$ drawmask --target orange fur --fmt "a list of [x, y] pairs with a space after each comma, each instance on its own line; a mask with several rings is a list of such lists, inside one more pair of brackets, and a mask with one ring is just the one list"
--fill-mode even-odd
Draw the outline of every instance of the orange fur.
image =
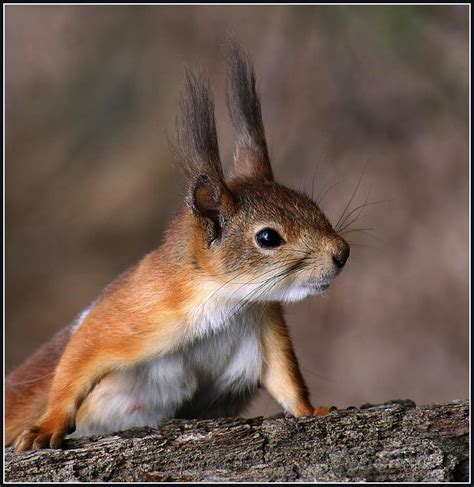
[[39, 349], [28, 359], [7, 376], [5, 386], [5, 439], [6, 445], [11, 444], [26, 426], [34, 422], [46, 409], [48, 397], [56, 366], [70, 338], [70, 328], [65, 328]]
[[[343, 267], [349, 255], [349, 246], [334, 230], [325, 215], [311, 199], [274, 181], [265, 140], [260, 105], [255, 86], [255, 77], [249, 60], [235, 43], [230, 50], [230, 109], [237, 135], [234, 178], [226, 182], [220, 163], [212, 100], [207, 83], [188, 73], [187, 95], [181, 103], [182, 117], [179, 125], [180, 157], [184, 163], [190, 187], [186, 206], [169, 227], [163, 245], [145, 257], [106, 288], [78, 323], [65, 329], [7, 377], [6, 396], [6, 445], [15, 441], [17, 451], [59, 446], [66, 435], [74, 431], [76, 424], [97, 414], [90, 393], [101, 382], [101, 386], [113, 383], [119, 375], [149, 361], [162, 359], [174, 354], [186, 354], [198, 342], [208, 340], [212, 347], [196, 351], [194, 366], [202, 367], [200, 354], [214, 353], [216, 344], [224, 344], [225, 359], [218, 363], [234, 382], [220, 393], [233, 394], [236, 383], [242, 396], [254, 389], [259, 381], [287, 411], [297, 416], [329, 413], [327, 408], [313, 408], [298, 364], [279, 301], [294, 300], [322, 292]], [[239, 328], [227, 313], [259, 301], [262, 312], [258, 330]], [[256, 238], [265, 227], [278, 235], [277, 245], [266, 247]], [[237, 340], [210, 341], [223, 330], [237, 335]], [[257, 320], [244, 309], [239, 318], [244, 325], [254, 326]], [[257, 373], [248, 373], [249, 362]], [[193, 393], [199, 397], [199, 383]]]
[[309, 400], [309, 394], [298, 365], [298, 363], [280, 305], [274, 305], [270, 316], [269, 325], [263, 329], [263, 340], [265, 363], [262, 379], [262, 384], [274, 399], [282, 405], [284, 409], [298, 416], [312, 415], [314, 410]]

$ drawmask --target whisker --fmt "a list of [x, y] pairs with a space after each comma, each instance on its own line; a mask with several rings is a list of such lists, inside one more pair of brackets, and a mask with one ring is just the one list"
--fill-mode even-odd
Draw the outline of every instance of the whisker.
[[339, 232], [342, 236], [346, 235], [350, 233], [361, 232], [372, 230], [374, 230], [374, 228], [357, 228], [353, 229], [349, 229], [348, 231], [340, 232]]
[[342, 226], [344, 230], [344, 226], [347, 221], [352, 214], [354, 214], [355, 211], [359, 210], [355, 218], [359, 218], [360, 214], [361, 214], [362, 210], [367, 203], [369, 199], [371, 189], [370, 186], [368, 190], [363, 204], [353, 209], [347, 214], [345, 216], [338, 224], [336, 228], [341, 229]]
[[[340, 232], [342, 231], [355, 221], [357, 221], [358, 218], [363, 208], [377, 204], [393, 201], [393, 199], [388, 199], [384, 200], [381, 200], [369, 202], [366, 201], [365, 203], [356, 207], [347, 214], [339, 229], [336, 231]], [[347, 220], [355, 211], [359, 210], [360, 208], [360, 210], [356, 217], [349, 223], [345, 225], [344, 225], [347, 221]]]
[[[373, 234], [366, 230], [361, 231], [362, 234], [372, 238], [373, 239], [382, 244], [386, 244], [387, 242], [383, 239]], [[348, 233], [350, 232], [345, 232]]]
[[39, 381], [47, 377], [52, 376], [56, 373], [53, 370], [53, 372], [43, 375], [34, 379], [18, 382], [11, 382], [11, 380], [7, 378], [5, 381], [9, 386], [13, 386], [13, 387], [27, 384]]
[[357, 184], [349, 200], [344, 208], [344, 209], [335, 226], [336, 230], [337, 229], [341, 220], [344, 216], [349, 207], [353, 200], [360, 186], [365, 170], [367, 163], [366, 163], [360, 176]]
[[314, 186], [316, 173], [320, 163], [320, 159], [319, 159], [316, 164], [315, 168], [313, 172], [312, 181], [311, 194], [311, 198], [313, 201], [314, 190]]
[[[373, 245], [360, 243], [348, 242], [349, 243], [351, 247], [356, 247], [354, 248], [361, 247], [365, 247], [373, 249], [375, 249], [380, 248]], [[352, 260], [352, 255], [351, 258]]]
[[[273, 287], [292, 271], [293, 266], [288, 269], [284, 269], [283, 271], [276, 275], [269, 278], [260, 285], [256, 290], [252, 291], [243, 298], [240, 302], [244, 301], [248, 301], [249, 296], [250, 297], [254, 298], [255, 296], [260, 297], [265, 291], [269, 290]], [[270, 286], [268, 289], [266, 288], [269, 284]], [[237, 313], [240, 309], [240, 306], [237, 310]], [[295, 265], [299, 265], [298, 261]]]
[[324, 198], [328, 193], [328, 192], [336, 186], [344, 182], [344, 180], [340, 180], [333, 184], [325, 190], [323, 194], [320, 196], [316, 202], [316, 203], [319, 207], [321, 205]]
[[[287, 259], [277, 267], [273, 267], [267, 271], [256, 276], [252, 279], [246, 281], [242, 283], [237, 282], [234, 284], [241, 284], [237, 290], [239, 290], [243, 287], [251, 283], [259, 283], [258, 279], [263, 277], [278, 270], [286, 267], [292, 261]], [[231, 278], [220, 286], [215, 290], [199, 305], [199, 310], [202, 310], [209, 301], [220, 291], [227, 285], [239, 277], [247, 272], [245, 269], [239, 273]], [[308, 256], [310, 252], [307, 252], [303, 250], [290, 248], [289, 250], [302, 253], [306, 256]], [[262, 280], [262, 284], [265, 284], [266, 280]], [[266, 258], [262, 257], [261, 261]], [[308, 261], [311, 262], [311, 259]]]
[[309, 374], [314, 376], [325, 381], [332, 383], [338, 383], [338, 381], [334, 380], [324, 376], [324, 375], [314, 372], [313, 370], [308, 368], [307, 366], [303, 365], [300, 362], [300, 367], [304, 372], [305, 374]]
[[[308, 255], [312, 253], [312, 251], [308, 250], [309, 251], [305, 251], [300, 249], [288, 248], [287, 246], [287, 250], [291, 250], [289, 251], [304, 253], [302, 254]], [[309, 247], [308, 248], [309, 250]]]
[[[227, 285], [231, 282], [233, 281], [247, 272], [246, 268], [233, 277], [232, 278], [225, 282], [209, 295], [206, 299], [206, 300], [201, 303], [200, 308], [207, 304], [212, 297], [221, 290]], [[260, 262], [264, 261], [263, 256], [259, 262]], [[244, 285], [247, 283], [241, 283]]]
[[[238, 302], [236, 307], [232, 308], [231, 313], [225, 318], [225, 322], [226, 321], [231, 318], [241, 310], [246, 304], [250, 306], [245, 310], [248, 311], [259, 299], [253, 299], [255, 297], [259, 298], [265, 292], [272, 289], [275, 286], [297, 267], [302, 265], [302, 261], [298, 261], [296, 264], [287, 269], [275, 276], [272, 276], [254, 290], [252, 290], [248, 293]], [[252, 298], [252, 300], [248, 299]]]
[[[262, 274], [257, 275], [256, 277], [245, 282], [240, 286], [239, 286], [238, 290], [247, 285], [253, 282], [257, 279], [261, 278], [265, 275], [272, 273], [287, 266], [289, 261], [285, 261], [280, 265], [276, 268], [273, 268]], [[256, 292], [269, 281], [275, 277], [271, 275], [269, 279], [263, 280], [261, 284], [257, 288], [253, 289], [237, 302], [237, 306], [242, 302], [243, 302], [253, 293], [251, 292]], [[233, 311], [235, 307], [231, 309], [231, 311], [229, 315], [225, 317], [223, 321], [229, 320], [229, 316], [233, 315]], [[205, 302], [201, 304], [200, 309], [208, 302], [210, 298], [208, 298]], [[221, 289], [225, 286], [222, 286], [218, 289]], [[216, 290], [213, 294], [215, 294]], [[258, 285], [258, 280], [257, 283]]]

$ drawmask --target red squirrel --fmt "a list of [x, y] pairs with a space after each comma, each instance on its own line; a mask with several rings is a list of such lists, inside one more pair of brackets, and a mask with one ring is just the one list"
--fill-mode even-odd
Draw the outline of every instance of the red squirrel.
[[261, 385], [291, 415], [300, 416], [328, 414], [328, 407], [314, 408], [300, 370], [283, 314], [282, 304], [323, 293], [345, 265], [350, 253], [350, 245], [334, 230], [326, 216], [312, 199], [275, 181], [269, 157], [253, 65], [249, 55], [237, 41], [229, 41], [227, 48], [227, 102], [235, 132], [234, 175], [225, 179], [220, 159], [212, 94], [204, 74], [186, 70], [185, 89], [180, 99], [175, 152], [185, 171], [187, 182], [186, 205], [169, 226], [163, 244], [113, 281], [73, 323], [61, 331], [6, 377], [6, 445], [14, 444], [17, 451], [60, 447], [65, 437], [110, 433], [132, 427], [157, 426], [166, 418], [204, 418], [239, 415]]

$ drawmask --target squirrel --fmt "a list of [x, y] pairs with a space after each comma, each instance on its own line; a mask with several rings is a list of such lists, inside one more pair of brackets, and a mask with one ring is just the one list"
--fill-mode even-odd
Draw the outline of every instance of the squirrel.
[[60, 448], [64, 438], [111, 433], [133, 427], [156, 427], [167, 418], [206, 418], [238, 415], [247, 405], [259, 387], [263, 387], [290, 416], [328, 415], [329, 407], [312, 407], [283, 314], [283, 304], [323, 293], [345, 265], [350, 253], [350, 246], [333, 228], [327, 217], [310, 197], [276, 182], [270, 162], [254, 68], [250, 55], [239, 42], [231, 39], [226, 47], [227, 103], [235, 133], [234, 174], [230, 179], [224, 176], [219, 153], [213, 98], [208, 79], [201, 71], [185, 69], [185, 87], [178, 102], [177, 135], [173, 150], [186, 175], [187, 188], [185, 205], [168, 227], [161, 246], [144, 257], [110, 284], [88, 308], [7, 376], [5, 392], [6, 445], [14, 445], [16, 451]]

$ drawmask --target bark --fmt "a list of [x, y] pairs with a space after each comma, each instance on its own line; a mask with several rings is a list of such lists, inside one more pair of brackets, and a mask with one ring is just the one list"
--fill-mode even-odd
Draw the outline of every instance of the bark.
[[157, 429], [147, 428], [134, 429], [118, 433], [108, 437], [90, 437], [65, 441], [64, 450], [45, 450], [37, 452], [13, 453], [11, 448], [5, 449], [5, 480], [11, 482], [39, 482], [116, 481], [120, 482], [173, 481], [309, 481], [468, 481], [469, 449], [469, 401], [454, 401], [444, 404], [418, 406], [407, 400], [336, 411], [325, 417], [308, 417], [298, 418], [279, 416], [268, 418], [222, 418], [210, 420], [175, 420], [167, 422]]

